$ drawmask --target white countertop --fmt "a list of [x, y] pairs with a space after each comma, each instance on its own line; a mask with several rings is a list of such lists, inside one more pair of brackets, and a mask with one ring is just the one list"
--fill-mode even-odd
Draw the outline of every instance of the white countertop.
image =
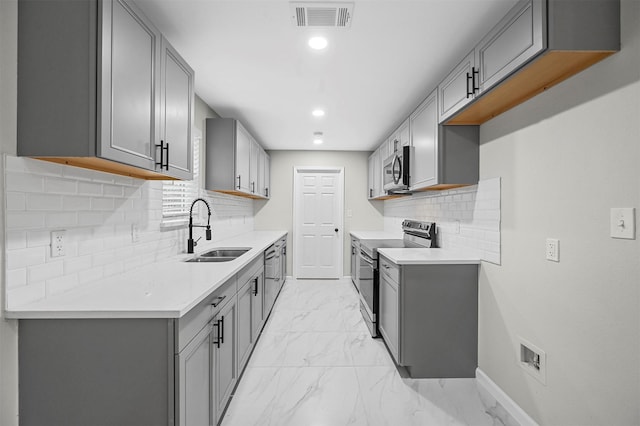
[[438, 248], [379, 248], [378, 253], [383, 255], [396, 264], [401, 265], [418, 265], [441, 264], [481, 264], [480, 257], [471, 253], [460, 250], [454, 250]]
[[14, 307], [5, 311], [5, 317], [18, 319], [37, 318], [177, 318], [182, 316], [262, 253], [272, 244], [287, 233], [284, 231], [253, 231], [224, 241], [201, 243], [197, 246], [196, 254], [217, 247], [251, 247], [250, 251], [232, 261], [217, 263], [188, 263], [183, 261], [195, 254], [183, 254], [118, 275], [106, 278], [63, 294], [57, 295], [44, 300], [22, 306]]
[[350, 231], [350, 235], [358, 239], [364, 240], [367, 239], [403, 239], [403, 234], [402, 230], [396, 232], [384, 231]]

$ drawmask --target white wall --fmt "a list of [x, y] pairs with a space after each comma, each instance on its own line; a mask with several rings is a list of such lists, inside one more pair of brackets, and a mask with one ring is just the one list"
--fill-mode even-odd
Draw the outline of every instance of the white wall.
[[[479, 304], [479, 367], [539, 423], [545, 425], [640, 425], [640, 241], [611, 239], [609, 235], [609, 208], [617, 207], [640, 207], [640, 1], [622, 0], [622, 51], [576, 76], [481, 126], [480, 172], [483, 179], [500, 175], [502, 179], [502, 267], [486, 263], [481, 266]], [[518, 336], [529, 341], [547, 353], [546, 385], [542, 385], [517, 365]], [[546, 237], [560, 238], [560, 263], [546, 261], [544, 255]]]
[[[16, 123], [17, 69], [17, 0], [1, 0], [0, 5], [0, 68], [0, 154], [9, 153], [16, 154]], [[17, 365], [17, 321], [8, 321], [3, 318], [3, 312], [0, 310], [0, 424], [4, 426], [14, 426], [18, 424], [18, 388]], [[4, 173], [0, 173], [0, 229], [0, 270], [4, 271]], [[0, 306], [4, 306], [5, 279], [3, 272], [0, 276]]]
[[[353, 230], [382, 230], [384, 225], [383, 220], [383, 206], [382, 201], [368, 201], [366, 197], [367, 190], [368, 160], [369, 152], [335, 151], [270, 151], [271, 161], [271, 198], [268, 202], [264, 201], [254, 201], [255, 210], [254, 225], [256, 229], [265, 230], [285, 230], [289, 231], [288, 246], [292, 248], [293, 217], [293, 167], [298, 166], [329, 166], [344, 167], [345, 173], [345, 191], [344, 244], [343, 269], [345, 277], [350, 274], [350, 241], [349, 232]], [[287, 261], [287, 274], [292, 275], [293, 257], [295, 253], [291, 251]], [[347, 211], [351, 211], [351, 217], [346, 216]]]

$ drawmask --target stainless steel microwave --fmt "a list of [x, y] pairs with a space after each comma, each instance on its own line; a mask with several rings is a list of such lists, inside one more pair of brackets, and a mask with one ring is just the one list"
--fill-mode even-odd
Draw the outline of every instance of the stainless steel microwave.
[[385, 192], [390, 193], [405, 192], [409, 190], [410, 182], [410, 170], [411, 150], [411, 146], [403, 146], [401, 150], [399, 150], [385, 160], [383, 164], [383, 188]]

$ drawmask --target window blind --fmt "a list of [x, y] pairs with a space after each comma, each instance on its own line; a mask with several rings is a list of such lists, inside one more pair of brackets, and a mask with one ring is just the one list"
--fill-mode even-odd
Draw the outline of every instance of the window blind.
[[193, 145], [193, 179], [190, 181], [163, 181], [162, 196], [162, 227], [180, 226], [188, 223], [188, 219], [190, 206], [194, 199], [198, 197], [199, 167], [200, 162], [199, 158], [200, 152], [201, 137], [195, 137]]

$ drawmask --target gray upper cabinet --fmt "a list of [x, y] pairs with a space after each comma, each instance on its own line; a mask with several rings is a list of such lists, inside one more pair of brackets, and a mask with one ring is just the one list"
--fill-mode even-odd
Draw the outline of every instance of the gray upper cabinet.
[[168, 163], [168, 169], [165, 173], [177, 178], [188, 180], [193, 178], [193, 140], [192, 135], [194, 107], [194, 72], [186, 62], [164, 37], [162, 43], [161, 68], [161, 96], [160, 139], [163, 146], [157, 149], [163, 149], [163, 161], [165, 153], [169, 156], [164, 163]]
[[539, 0], [522, 0], [495, 26], [475, 48], [475, 62], [479, 70], [478, 80], [479, 92], [489, 89], [541, 51], [544, 49], [543, 14], [545, 10], [544, 3]]
[[[18, 74], [18, 155], [25, 156], [146, 179], [191, 178], [191, 117], [193, 110], [193, 72], [172, 48], [162, 41], [162, 36], [152, 23], [131, 2], [124, 0], [45, 2], [27, 0], [18, 3]], [[173, 139], [168, 150], [164, 139]], [[169, 110], [178, 111], [176, 116], [165, 113]]]
[[270, 157], [264, 149], [260, 149], [259, 154], [259, 162], [258, 166], [259, 170], [259, 177], [258, 194], [263, 196], [265, 198], [270, 198]]
[[411, 160], [411, 190], [414, 190], [430, 186], [438, 183], [437, 167], [438, 143], [438, 104], [437, 99], [438, 91], [434, 90], [410, 116], [411, 139], [413, 148], [413, 157]]
[[160, 86], [159, 74], [160, 70], [161, 35], [155, 26], [129, 4], [120, 0], [102, 2], [101, 67], [102, 78], [101, 85], [101, 136], [97, 156], [107, 158], [146, 169], [154, 169], [154, 141], [159, 138]]
[[474, 97], [474, 90], [473, 90], [475, 66], [475, 58], [474, 51], [471, 51], [444, 79], [438, 86], [438, 90], [439, 106], [438, 111], [439, 121], [445, 120], [472, 101]]
[[440, 121], [452, 125], [475, 125], [483, 123], [544, 91], [620, 50], [620, 0], [595, 0], [591, 1], [569, 0], [520, 0], [474, 48], [474, 63], [471, 76], [471, 90], [474, 102], [457, 105], [449, 111], [442, 111]]
[[[265, 193], [270, 193], [270, 189], [265, 185], [270, 179], [260, 174], [260, 169], [266, 174], [270, 173], [269, 157], [263, 158], [261, 169], [260, 165], [260, 157], [264, 150], [238, 120], [227, 118], [206, 119], [206, 168], [205, 189], [252, 198], [269, 198]], [[261, 189], [264, 184], [264, 193]]]

